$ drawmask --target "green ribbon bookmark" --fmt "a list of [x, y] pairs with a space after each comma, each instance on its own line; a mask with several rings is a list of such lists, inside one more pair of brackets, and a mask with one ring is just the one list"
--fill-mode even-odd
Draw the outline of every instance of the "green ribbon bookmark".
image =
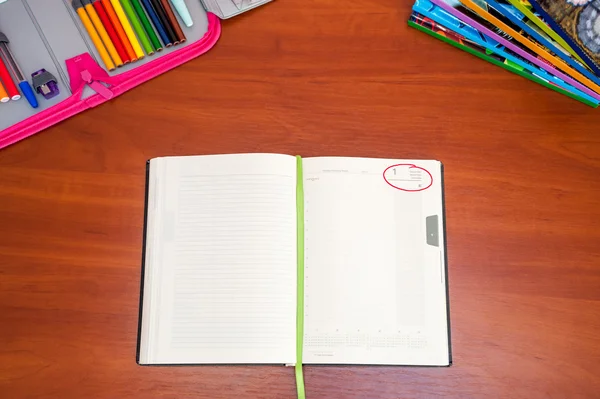
[[297, 354], [296, 358], [295, 371], [297, 391], [297, 395], [298, 399], [305, 399], [305, 394], [303, 372], [302, 365], [304, 322], [304, 208], [303, 179], [302, 158], [297, 156], [297, 194], [296, 198], [297, 206], [297, 327], [296, 348]]

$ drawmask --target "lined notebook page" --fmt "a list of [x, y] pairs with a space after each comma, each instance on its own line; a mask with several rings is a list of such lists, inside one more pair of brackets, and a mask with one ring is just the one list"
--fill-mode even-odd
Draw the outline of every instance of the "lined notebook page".
[[148, 363], [293, 363], [295, 359], [296, 277], [296, 162], [294, 157], [262, 154], [243, 154], [191, 157], [163, 158], [152, 161], [151, 168], [157, 188], [154, 193], [155, 225], [151, 244], [154, 248], [152, 263], [147, 265], [151, 270], [149, 287], [145, 287], [144, 304], [149, 301], [149, 317], [147, 323]]
[[[448, 365], [448, 355], [445, 277], [443, 267], [443, 245], [433, 246], [426, 244], [426, 216], [439, 215], [440, 224], [442, 219], [441, 171], [439, 161], [422, 161], [418, 163], [429, 169], [434, 177], [434, 184], [422, 192], [405, 192], [392, 187], [383, 179], [383, 172], [388, 166], [403, 162], [383, 159], [337, 158], [312, 158], [303, 160], [305, 212], [305, 298], [304, 363], [364, 364]], [[426, 171], [399, 167], [392, 183], [419, 188], [428, 185]]]

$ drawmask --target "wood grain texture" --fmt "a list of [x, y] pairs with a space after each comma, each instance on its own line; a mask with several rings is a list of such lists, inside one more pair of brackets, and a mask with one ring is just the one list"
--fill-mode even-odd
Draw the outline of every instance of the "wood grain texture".
[[445, 163], [452, 333], [454, 364], [451, 368], [355, 367], [305, 367], [308, 399], [341, 398], [598, 398], [600, 390], [600, 148], [600, 112], [459, 51], [405, 25], [411, 4], [408, 0], [366, 0], [358, 2], [329, 0], [281, 0], [224, 23], [222, 39], [211, 52], [114, 100], [0, 152], [0, 397], [5, 398], [294, 398], [295, 390], [293, 370], [282, 367], [139, 367], [135, 362], [142, 231], [145, 160], [156, 156], [248, 152], [278, 152], [310, 156], [329, 155], [439, 159]]

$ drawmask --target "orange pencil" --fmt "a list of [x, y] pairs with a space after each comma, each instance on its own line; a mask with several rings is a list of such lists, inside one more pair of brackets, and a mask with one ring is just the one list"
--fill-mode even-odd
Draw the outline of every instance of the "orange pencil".
[[116, 49], [98, 15], [92, 3], [98, 0], [81, 0], [82, 3], [92, 23], [105, 46], [112, 59], [117, 67], [121, 67], [124, 63], [121, 58]]
[[3, 103], [7, 102], [11, 99], [10, 98], [1, 81], [0, 82], [0, 102]]
[[73, 0], [72, 5], [76, 12], [80, 18], [82, 23], [91, 39], [107, 69], [111, 71], [115, 69], [115, 65], [110, 56], [100, 37], [96, 31], [92, 22], [90, 18], [85, 10], [84, 5], [81, 0]]
[[111, 22], [114, 27], [118, 37], [125, 49], [129, 58], [130, 58], [132, 62], [136, 61], [138, 58], [125, 32], [115, 11], [112, 5], [110, 0], [101, 0], [102, 3]]

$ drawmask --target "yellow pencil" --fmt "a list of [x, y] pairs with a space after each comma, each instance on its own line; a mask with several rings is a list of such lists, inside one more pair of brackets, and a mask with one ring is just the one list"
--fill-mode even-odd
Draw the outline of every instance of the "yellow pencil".
[[124, 64], [116, 49], [99, 17], [90, 0], [82, 0], [82, 3], [99, 35], [104, 43], [108, 51], [116, 66], [119, 67]]
[[119, 0], [110, 0], [112, 5], [131, 44], [138, 59], [142, 59], [145, 55], [139, 42], [127, 17]]
[[85, 10], [81, 0], [73, 0], [72, 5], [79, 17], [86, 30], [98, 52], [107, 69], [110, 71], [114, 70], [116, 68], [103, 43], [101, 39], [95, 29], [90, 19]]

